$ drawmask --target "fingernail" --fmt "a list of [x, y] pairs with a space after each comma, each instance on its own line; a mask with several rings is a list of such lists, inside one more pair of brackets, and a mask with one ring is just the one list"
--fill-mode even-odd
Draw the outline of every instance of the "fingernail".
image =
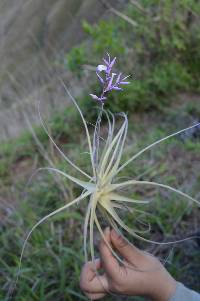
[[108, 227], [110, 226], [106, 227], [105, 231], [106, 233], [110, 233], [110, 227]]
[[121, 237], [122, 236], [113, 229], [112, 232], [113, 238], [116, 239], [120, 239]]

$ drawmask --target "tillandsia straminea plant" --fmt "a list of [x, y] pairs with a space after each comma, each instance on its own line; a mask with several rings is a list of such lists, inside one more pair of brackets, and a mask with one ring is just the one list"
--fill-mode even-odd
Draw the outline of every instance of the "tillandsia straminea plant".
[[[141, 156], [143, 153], [164, 141], [187, 130], [200, 125], [197, 124], [171, 134], [147, 146], [134, 155], [125, 162], [121, 163], [121, 160], [127, 135], [128, 125], [128, 120], [125, 113], [114, 114], [104, 108], [108, 99], [109, 92], [121, 90], [124, 86], [130, 84], [127, 80], [128, 76], [123, 77], [121, 73], [112, 72], [117, 58], [111, 59], [108, 53], [107, 57], [103, 59], [103, 63], [97, 66], [96, 73], [102, 87], [102, 93], [98, 96], [90, 93], [92, 98], [100, 105], [100, 109], [94, 129], [93, 137], [90, 135], [87, 123], [79, 106], [67, 88], [64, 83], [62, 83], [70, 98], [80, 114], [85, 130], [88, 145], [91, 164], [91, 173], [89, 174], [80, 168], [67, 157], [56, 144], [48, 132], [47, 128], [40, 115], [42, 125], [48, 136], [63, 158], [81, 175], [81, 179], [72, 176], [62, 171], [55, 168], [41, 168], [61, 175], [76, 184], [82, 188], [82, 193], [74, 200], [44, 217], [36, 224], [33, 227], [27, 236], [21, 253], [20, 266], [26, 244], [31, 234], [38, 226], [49, 218], [75, 204], [79, 204], [79, 202], [84, 202], [87, 207], [85, 217], [83, 238], [84, 244], [85, 260], [91, 259], [94, 260], [94, 227], [95, 225], [104, 240], [105, 240], [102, 228], [98, 217], [103, 216], [109, 225], [117, 231], [124, 230], [135, 238], [148, 242], [162, 244], [171, 242], [158, 242], [145, 238], [144, 233], [150, 230], [150, 225], [146, 223], [144, 229], [133, 229], [127, 226], [118, 213], [119, 210], [128, 210], [140, 204], [145, 208], [149, 201], [136, 199], [126, 196], [119, 191], [137, 185], [144, 187], [149, 185], [158, 188], [166, 189], [177, 194], [191, 202], [195, 203], [200, 207], [200, 202], [183, 192], [170, 186], [161, 183], [146, 181], [140, 181], [135, 179], [119, 182], [120, 172], [124, 170], [129, 164]], [[101, 121], [103, 114], [106, 118], [107, 122], [107, 130], [105, 139], [101, 137]], [[114, 256], [121, 260], [109, 244], [107, 244]], [[121, 124], [116, 123], [116, 116], [121, 120]], [[82, 177], [86, 178], [83, 181]]]

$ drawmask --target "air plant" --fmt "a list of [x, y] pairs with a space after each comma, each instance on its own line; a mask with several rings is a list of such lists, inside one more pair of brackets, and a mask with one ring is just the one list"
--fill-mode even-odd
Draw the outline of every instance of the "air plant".
[[[140, 200], [128, 197], [119, 192], [120, 190], [137, 185], [144, 187], [147, 185], [157, 188], [163, 188], [175, 193], [199, 206], [200, 202], [183, 192], [170, 186], [161, 183], [146, 181], [141, 181], [133, 179], [127, 181], [119, 182], [117, 177], [129, 164], [138, 158], [145, 152], [164, 141], [199, 125], [199, 123], [171, 134], [147, 146], [134, 155], [125, 162], [121, 163], [128, 127], [128, 120], [125, 113], [115, 114], [105, 110], [104, 106], [111, 91], [117, 91], [122, 90], [121, 86], [130, 84], [126, 81], [127, 76], [123, 77], [121, 73], [114, 73], [112, 70], [117, 58], [111, 59], [109, 53], [103, 60], [103, 64], [97, 66], [96, 73], [102, 87], [102, 92], [100, 96], [94, 94], [90, 94], [92, 98], [100, 104], [100, 110], [94, 130], [93, 139], [91, 138], [87, 123], [79, 106], [63, 82], [63, 86], [79, 113], [84, 126], [88, 145], [91, 164], [91, 175], [80, 168], [67, 157], [56, 144], [48, 132], [47, 128], [39, 113], [42, 126], [52, 142], [61, 155], [85, 180], [80, 179], [58, 169], [50, 167], [42, 168], [38, 170], [47, 170], [58, 174], [73, 182], [82, 189], [82, 193], [74, 200], [44, 217], [35, 224], [27, 236], [23, 246], [20, 261], [20, 266], [26, 244], [32, 233], [38, 226], [54, 215], [76, 204], [84, 202], [87, 206], [85, 217], [83, 234], [85, 259], [87, 261], [89, 257], [94, 261], [94, 225], [96, 226], [102, 238], [106, 240], [98, 218], [97, 209], [107, 221], [107, 223], [117, 231], [124, 230], [135, 238], [148, 242], [159, 244], [164, 244], [167, 242], [158, 242], [147, 239], [141, 235], [151, 228], [149, 224], [143, 232], [141, 229], [133, 229], [127, 226], [125, 222], [120, 217], [117, 210], [129, 209], [136, 204], [140, 204], [145, 207], [150, 201], [146, 200]], [[107, 120], [108, 129], [106, 138], [104, 140], [100, 135], [101, 121], [103, 113]], [[122, 120], [121, 126], [117, 129], [116, 120], [116, 116], [119, 116]], [[120, 259], [110, 245], [106, 242], [113, 254], [120, 260]], [[89, 256], [87, 250], [88, 240], [89, 235]]]

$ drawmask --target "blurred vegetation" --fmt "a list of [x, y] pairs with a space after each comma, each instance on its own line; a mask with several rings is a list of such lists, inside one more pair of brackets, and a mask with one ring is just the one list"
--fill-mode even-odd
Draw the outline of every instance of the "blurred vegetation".
[[[199, 119], [200, 109], [199, 103], [200, 43], [200, 32], [197, 17], [200, 12], [200, 4], [194, 0], [167, 1], [143, 0], [136, 6], [130, 3], [122, 13], [135, 22], [131, 23], [119, 17], [103, 19], [93, 27], [84, 20], [83, 27], [88, 36], [88, 40], [72, 49], [65, 57], [65, 66], [69, 69], [81, 80], [85, 76], [84, 65], [97, 66], [106, 51], [118, 57], [119, 67], [126, 74], [134, 74], [130, 84], [123, 93], [112, 93], [106, 108], [115, 112], [124, 111], [129, 113], [129, 132], [124, 160], [147, 145], [160, 138]], [[1, 205], [0, 241], [3, 246], [0, 250], [0, 300], [6, 301], [16, 275], [21, 251], [26, 233], [39, 219], [79, 195], [80, 190], [69, 182], [44, 172], [36, 174], [31, 184], [27, 181], [36, 169], [47, 165], [46, 156], [58, 168], [64, 171], [69, 171], [69, 166], [60, 156], [41, 127], [36, 127], [32, 130], [45, 149], [40, 148], [37, 141], [29, 131], [15, 140], [0, 145], [0, 181], [1, 197], [6, 203]], [[78, 287], [78, 280], [83, 262], [82, 234], [85, 205], [84, 200], [83, 204], [55, 216], [39, 227], [33, 234], [27, 246], [17, 287], [13, 295], [16, 301], [31, 300], [45, 301], [58, 300], [68, 301], [75, 300], [87, 300]], [[153, 180], [177, 187], [193, 196], [199, 196], [199, 164], [200, 136], [198, 131], [195, 135], [183, 136], [168, 141], [142, 156], [140, 160], [128, 166], [121, 176]], [[191, 234], [199, 224], [199, 209], [191, 207], [181, 199], [165, 192], [138, 189], [134, 193], [136, 197], [149, 195], [155, 202], [148, 208], [149, 216], [145, 216], [151, 223], [153, 229], [151, 238], [158, 240], [169, 238], [181, 238]], [[68, 107], [48, 122], [49, 131], [58, 145], [81, 168], [90, 172], [89, 159], [86, 153], [86, 143], [82, 132], [83, 126], [75, 108]], [[163, 259], [168, 258], [167, 266], [176, 279], [197, 290], [199, 289], [200, 265], [199, 240], [192, 239], [182, 244], [177, 244], [171, 248], [150, 248], [151, 252]], [[84, 96], [78, 100], [92, 132], [91, 123], [94, 123], [97, 113], [94, 102]], [[131, 227], [136, 221], [132, 215], [123, 217]], [[88, 78], [92, 91], [98, 91], [98, 87], [92, 78]], [[115, 300], [127, 300], [127, 298], [115, 296]], [[142, 242], [136, 242], [142, 248], [147, 247]], [[114, 300], [111, 295], [104, 300]], [[70, 169], [70, 173], [76, 176], [76, 172]], [[133, 300], [144, 300], [139, 298]], [[195, 93], [196, 97], [191, 96]]]
[[[25, 236], [29, 229], [42, 217], [68, 202], [80, 194], [80, 190], [68, 181], [56, 183], [53, 177], [45, 172], [39, 172], [27, 187], [27, 173], [21, 178], [20, 163], [19, 159], [23, 156], [23, 163], [29, 157], [33, 163], [37, 157], [37, 164], [34, 169], [47, 165], [33, 138], [28, 134], [19, 138], [16, 143], [5, 145], [4, 153], [0, 161], [8, 164], [2, 168], [7, 172], [1, 178], [1, 185], [13, 191], [17, 207], [7, 204], [9, 211], [4, 213], [7, 217], [2, 219], [0, 230], [0, 240], [4, 247], [0, 249], [1, 272], [0, 283], [2, 289], [0, 293], [0, 299], [5, 300], [16, 274], [20, 255]], [[33, 234], [27, 245], [17, 288], [14, 294], [16, 300], [86, 300], [77, 285], [81, 267], [84, 261], [82, 243], [83, 220], [86, 201], [75, 207], [55, 216], [38, 228]], [[139, 179], [147, 179], [164, 183], [181, 189], [194, 196], [199, 193], [199, 184], [200, 177], [198, 164], [200, 143], [199, 139], [190, 137], [184, 140], [180, 137], [170, 140], [142, 156], [140, 160], [129, 166], [121, 173], [122, 177], [133, 177]], [[176, 238], [185, 237], [193, 232], [198, 218], [199, 210], [176, 196], [165, 192], [140, 189], [134, 192], [134, 197], [145, 197], [149, 195], [154, 201], [147, 211], [150, 215], [140, 216], [151, 223], [152, 229], [151, 239], [161, 240], [167, 238]], [[150, 143], [166, 135], [171, 131], [176, 130], [170, 119], [191, 120], [191, 107], [186, 106], [188, 99], [177, 107], [168, 108], [165, 113], [157, 114], [153, 112], [130, 116], [130, 128], [127, 145], [123, 160]], [[167, 266], [171, 273], [180, 281], [193, 288], [198, 289], [200, 255], [196, 239], [184, 243], [158, 250], [150, 249], [154, 254], [164, 259], [170, 255]], [[70, 130], [67, 126], [63, 135], [63, 126], [70, 123], [72, 116], [65, 112], [50, 122], [49, 126], [55, 140], [77, 165], [84, 169], [89, 169], [89, 158], [84, 154], [85, 148], [85, 142], [78, 143], [78, 133], [74, 142], [74, 135], [70, 135]], [[53, 161], [55, 166], [61, 170], [68, 172], [69, 167], [52, 148], [42, 130], [35, 129], [48, 154]], [[139, 217], [132, 214], [123, 215], [124, 219], [129, 226], [133, 227]], [[142, 242], [136, 242], [142, 248], [146, 247]], [[68, 196], [63, 195], [62, 184]], [[138, 115], [140, 122], [133, 122]], [[104, 300], [113, 300], [112, 295]], [[199, 105], [194, 102], [193, 110]], [[116, 297], [116, 300], [125, 300], [120, 297]], [[69, 171], [76, 176], [76, 171]], [[67, 138], [66, 142], [62, 141], [63, 137]], [[178, 154], [179, 160], [175, 159]], [[29, 171], [29, 176], [33, 173]]]
[[127, 21], [119, 17], [111, 18], [107, 20], [101, 20], [95, 27], [84, 21], [83, 28], [90, 38], [88, 43], [83, 43], [75, 48], [65, 56], [68, 68], [75, 74], [84, 76], [83, 68], [85, 64], [97, 65], [106, 51], [119, 58], [121, 68], [125, 74], [131, 74], [133, 78], [130, 84], [124, 93], [117, 93], [113, 95], [113, 99], [107, 105], [113, 110], [130, 111], [140, 110], [159, 109], [165, 104], [169, 104], [172, 100], [171, 96], [180, 91], [199, 91], [200, 83], [200, 36], [199, 23], [200, 5], [198, 1], [192, 0], [183, 0], [176, 2], [172, 0], [164, 1], [152, 0], [148, 1], [142, 0], [137, 5], [129, 4], [123, 13], [135, 22], [135, 27]]

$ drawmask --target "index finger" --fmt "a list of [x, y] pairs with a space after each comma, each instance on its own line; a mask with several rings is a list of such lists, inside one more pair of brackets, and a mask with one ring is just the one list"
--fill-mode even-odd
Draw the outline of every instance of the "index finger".
[[[112, 278], [119, 272], [119, 268], [120, 268], [119, 264], [117, 260], [113, 255], [111, 249], [112, 247], [110, 235], [110, 230], [111, 229], [107, 228], [106, 229], [104, 232], [104, 238], [102, 238], [102, 239], [99, 246], [100, 253], [102, 265], [106, 274], [110, 276]], [[105, 237], [105, 241], [104, 239]]]

